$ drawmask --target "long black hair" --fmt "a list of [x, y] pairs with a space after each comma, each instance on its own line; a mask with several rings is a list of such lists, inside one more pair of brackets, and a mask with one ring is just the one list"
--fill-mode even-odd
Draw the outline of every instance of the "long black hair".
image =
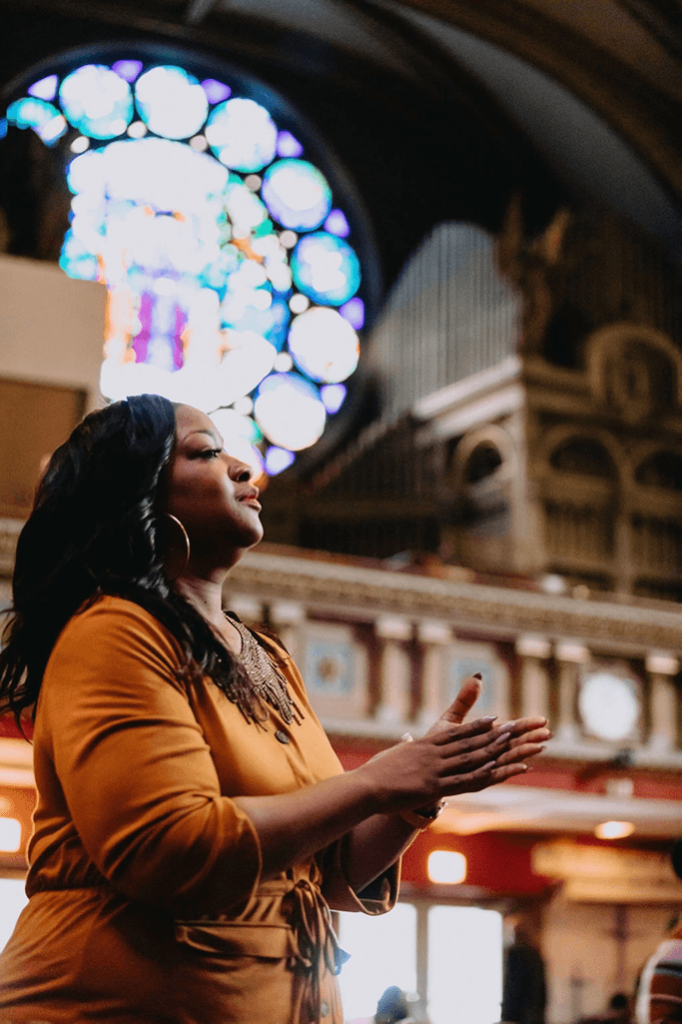
[[157, 395], [140, 395], [116, 402], [87, 416], [52, 457], [36, 493], [33, 510], [19, 536], [13, 579], [13, 607], [3, 635], [4, 647], [0, 654], [0, 710], [10, 709], [20, 725], [22, 715], [35, 708], [45, 668], [57, 638], [69, 619], [85, 604], [104, 594], [123, 597], [138, 603], [158, 619], [177, 639], [183, 652], [180, 674], [189, 680], [194, 674], [206, 672], [250, 721], [262, 721], [262, 708], [241, 668], [199, 613], [171, 587], [165, 573], [162, 517], [167, 471], [176, 438], [175, 408], [171, 402]]

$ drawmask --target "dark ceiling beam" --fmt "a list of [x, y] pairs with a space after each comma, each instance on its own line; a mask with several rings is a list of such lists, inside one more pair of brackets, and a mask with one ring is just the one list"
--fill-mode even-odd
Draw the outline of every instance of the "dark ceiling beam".
[[659, 43], [665, 49], [678, 60], [682, 58], [682, 4], [677, 0], [620, 0], [621, 4], [631, 16], [653, 36]]
[[679, 129], [682, 105], [588, 37], [557, 22], [534, 6], [530, 7], [520, 0], [417, 0], [393, 0], [392, 7], [410, 9], [428, 15], [496, 45], [549, 75], [579, 98], [627, 141], [677, 204], [682, 204], [682, 140]]
[[219, 0], [190, 0], [184, 19], [187, 24], [194, 25], [198, 25], [211, 11], [216, 5]]

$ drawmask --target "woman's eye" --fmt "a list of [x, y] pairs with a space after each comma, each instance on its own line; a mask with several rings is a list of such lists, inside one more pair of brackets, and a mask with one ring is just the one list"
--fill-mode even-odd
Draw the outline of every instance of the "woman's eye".
[[206, 460], [213, 459], [217, 458], [221, 453], [223, 449], [217, 448], [209, 449], [203, 450], [198, 453], [198, 457]]

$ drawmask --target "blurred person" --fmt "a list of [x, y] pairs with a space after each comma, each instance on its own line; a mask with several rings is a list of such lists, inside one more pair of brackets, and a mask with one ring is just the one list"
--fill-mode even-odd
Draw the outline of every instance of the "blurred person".
[[502, 1020], [506, 1024], [544, 1024], [547, 996], [545, 967], [538, 943], [535, 930], [529, 918], [521, 916], [513, 920], [513, 941], [505, 953], [503, 973]]
[[410, 1012], [408, 1000], [405, 992], [397, 986], [390, 986], [384, 992], [378, 1001], [376, 1014], [373, 1019], [374, 1024], [393, 1024], [398, 1021], [403, 1021], [408, 1024], [414, 1020]]
[[[669, 924], [668, 933], [644, 966], [638, 981], [635, 1002], [635, 1024], [671, 1024], [682, 1021], [682, 919], [678, 914]], [[682, 839], [678, 839], [673, 845], [671, 853], [672, 866], [678, 877], [682, 880]]]
[[520, 773], [550, 735], [544, 719], [526, 719], [495, 727], [492, 717], [462, 724], [481, 690], [475, 677], [423, 738], [397, 744], [345, 775], [309, 704], [297, 667], [279, 642], [222, 610], [222, 588], [229, 571], [262, 536], [259, 497], [248, 467], [227, 453], [212, 421], [203, 412], [154, 396], [136, 396], [89, 415], [50, 460], [18, 543], [13, 581], [13, 610], [0, 657], [0, 704], [17, 716], [34, 714], [34, 762], [38, 799], [29, 851], [28, 902], [0, 959], [0, 1021], [71, 1024], [110, 1020], [123, 1024], [289, 1024], [343, 1021], [335, 975], [344, 959], [331, 927], [329, 907], [380, 915], [396, 902], [399, 856], [450, 795], [483, 789]]

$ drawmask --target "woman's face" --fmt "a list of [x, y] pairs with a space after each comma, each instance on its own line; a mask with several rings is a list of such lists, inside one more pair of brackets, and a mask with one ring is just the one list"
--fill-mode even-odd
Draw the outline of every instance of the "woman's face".
[[179, 519], [188, 533], [191, 547], [191, 561], [196, 569], [229, 568], [237, 562], [245, 550], [262, 540], [263, 530], [259, 515], [258, 489], [251, 481], [251, 470], [247, 465], [228, 455], [223, 446], [223, 439], [208, 416], [193, 407], [181, 405], [176, 408], [176, 443], [170, 467], [165, 510]]

